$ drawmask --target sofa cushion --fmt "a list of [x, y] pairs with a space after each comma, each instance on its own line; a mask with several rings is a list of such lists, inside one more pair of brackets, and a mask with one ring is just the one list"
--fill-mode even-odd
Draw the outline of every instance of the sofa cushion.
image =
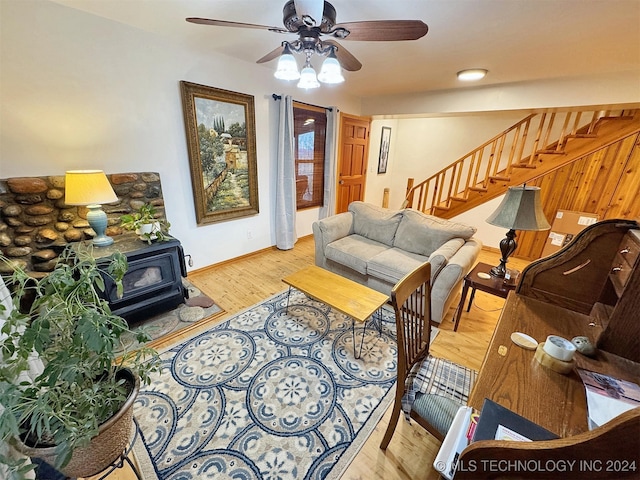
[[393, 246], [393, 242], [399, 224], [402, 219], [402, 211], [397, 211], [386, 209], [359, 201], [355, 201], [350, 204], [348, 208], [354, 215], [354, 220], [353, 231], [357, 234], [384, 244], [388, 246]]
[[[402, 250], [398, 248], [389, 248], [369, 260], [367, 267], [367, 273], [371, 276], [384, 280], [390, 283], [395, 284], [407, 274], [429, 259], [424, 256]], [[434, 273], [432, 269], [432, 280]]]
[[385, 250], [389, 249], [388, 246], [357, 234], [353, 234], [342, 238], [328, 244], [325, 251], [326, 258], [350, 268], [364, 275], [367, 275], [367, 264], [369, 260]]
[[446, 242], [454, 238], [460, 238], [467, 240], [476, 232], [476, 228], [474, 227], [450, 221], [409, 209], [403, 210], [403, 217], [397, 230], [393, 245], [398, 248], [422, 255], [428, 256]]

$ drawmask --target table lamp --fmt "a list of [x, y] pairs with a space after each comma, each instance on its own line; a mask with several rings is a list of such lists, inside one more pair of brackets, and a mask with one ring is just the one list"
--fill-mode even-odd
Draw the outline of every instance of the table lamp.
[[92, 241], [93, 245], [100, 247], [111, 245], [113, 243], [113, 239], [105, 234], [107, 223], [107, 215], [102, 209], [101, 204], [118, 202], [118, 198], [115, 193], [104, 172], [100, 170], [74, 170], [72, 171], [67, 171], [65, 177], [65, 203], [68, 205], [74, 205], [87, 206], [89, 211], [87, 214], [87, 221], [96, 234]]
[[510, 229], [500, 243], [500, 249], [502, 257], [499, 264], [490, 270], [490, 274], [496, 277], [504, 278], [506, 273], [506, 265], [508, 258], [515, 250], [517, 246], [515, 239], [516, 235], [515, 230], [536, 231], [547, 230], [551, 228], [542, 210], [539, 187], [529, 187], [525, 185], [516, 187], [510, 187], [497, 209], [486, 221], [490, 224]]

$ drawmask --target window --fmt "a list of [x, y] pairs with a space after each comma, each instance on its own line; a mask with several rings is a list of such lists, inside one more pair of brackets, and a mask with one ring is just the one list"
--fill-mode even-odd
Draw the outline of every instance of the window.
[[326, 114], [324, 109], [294, 102], [293, 108], [294, 124], [294, 140], [296, 171], [296, 188], [297, 210], [323, 205], [325, 149], [326, 121]]

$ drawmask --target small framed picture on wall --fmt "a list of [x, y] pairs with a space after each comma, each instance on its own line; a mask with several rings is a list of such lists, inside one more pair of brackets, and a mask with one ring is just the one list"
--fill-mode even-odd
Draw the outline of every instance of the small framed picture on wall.
[[391, 127], [382, 127], [380, 148], [379, 157], [378, 170], [378, 174], [382, 174], [386, 173], [388, 160], [390, 139], [391, 133]]

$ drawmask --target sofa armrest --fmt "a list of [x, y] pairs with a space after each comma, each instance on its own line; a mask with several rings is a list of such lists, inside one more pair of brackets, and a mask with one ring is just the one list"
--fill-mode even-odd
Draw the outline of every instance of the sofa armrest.
[[474, 237], [472, 237], [463, 244], [448, 261], [447, 266], [452, 265], [458, 265], [461, 269], [461, 279], [470, 271], [475, 264], [480, 252], [482, 248], [482, 242]]
[[315, 245], [315, 262], [317, 266], [325, 267], [326, 261], [325, 254], [326, 246], [330, 243], [353, 233], [353, 214], [350, 212], [343, 212], [317, 221], [312, 224], [312, 228]]
[[442, 320], [445, 313], [458, 289], [461, 284], [464, 277], [472, 268], [475, 264], [482, 248], [482, 242], [473, 236], [463, 244], [457, 252], [451, 257], [446, 265], [441, 269], [432, 285], [432, 320], [439, 322]]
[[429, 261], [432, 266], [432, 271], [431, 276], [432, 282], [441, 270], [464, 244], [465, 240], [461, 238], [453, 238], [442, 245], [429, 255]]

